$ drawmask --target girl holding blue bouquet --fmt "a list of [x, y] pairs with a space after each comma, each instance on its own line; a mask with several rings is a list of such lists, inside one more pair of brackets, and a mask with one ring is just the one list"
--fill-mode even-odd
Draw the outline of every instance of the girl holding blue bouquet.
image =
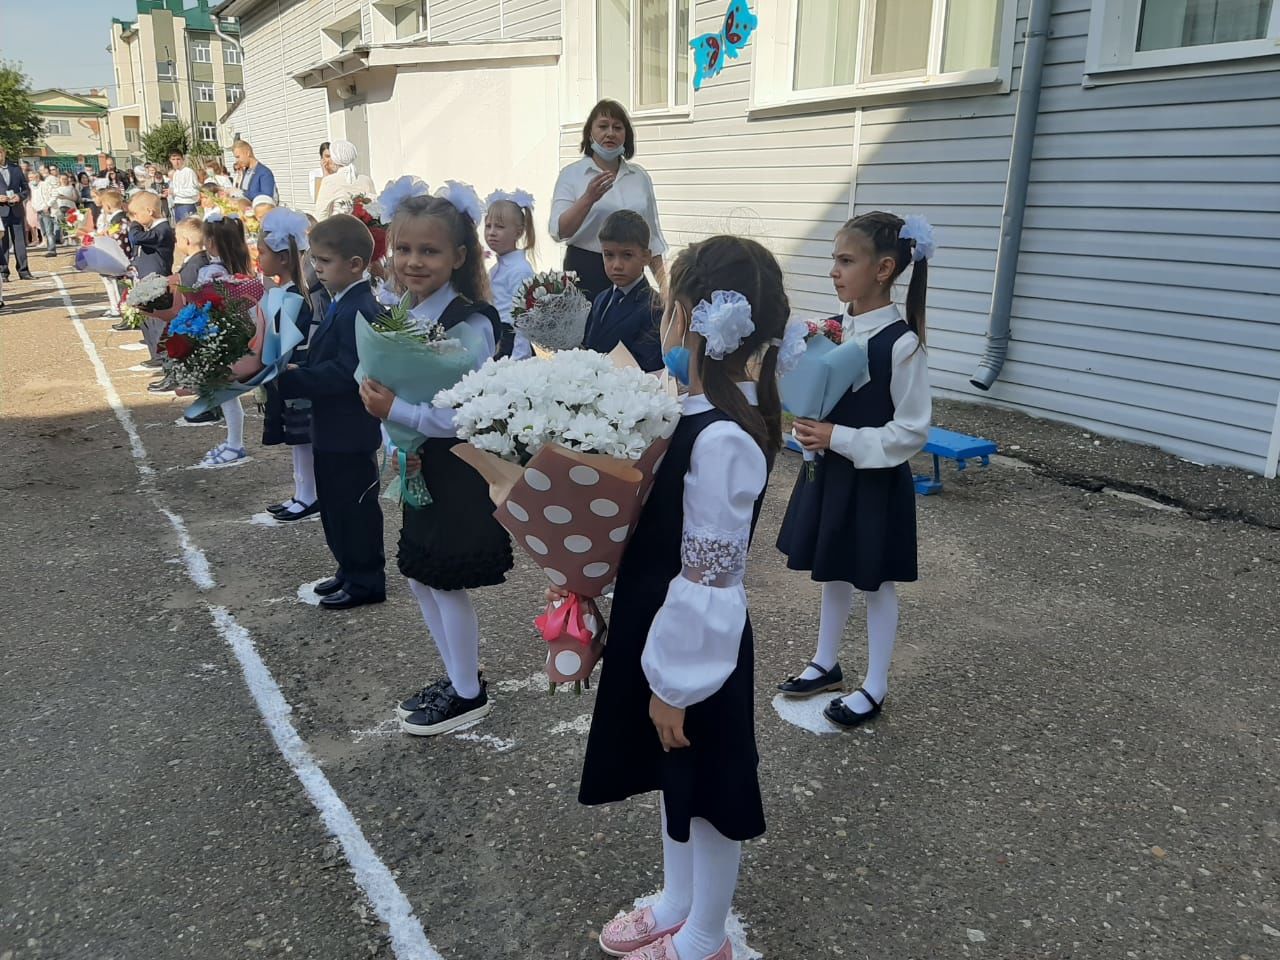
[[[851, 695], [833, 698], [823, 714], [843, 729], [855, 727], [879, 715], [888, 689], [888, 672], [899, 620], [895, 584], [918, 579], [914, 486], [908, 462], [926, 443], [931, 414], [927, 358], [924, 350], [927, 265], [934, 248], [931, 228], [924, 219], [876, 211], [852, 218], [836, 236], [831, 277], [840, 300], [848, 305], [843, 321], [844, 337], [866, 342], [870, 382], [845, 394], [824, 421], [797, 419], [793, 433], [804, 448], [821, 454], [814, 472], [800, 471], [777, 542], [791, 569], [808, 571], [823, 587], [817, 651], [805, 669], [778, 686], [783, 695], [802, 698], [845, 687], [837, 657], [845, 624], [852, 610], [855, 589], [863, 593], [867, 606], [868, 666], [862, 685]], [[891, 300], [892, 285], [910, 266], [911, 272], [904, 313]]]
[[[458, 443], [453, 411], [434, 408], [430, 402], [413, 405], [376, 380], [364, 379], [359, 393], [370, 414], [426, 436], [425, 443], [408, 457], [410, 473], [420, 471], [431, 501], [418, 507], [405, 502], [397, 563], [408, 582], [444, 664], [445, 675], [397, 704], [402, 731], [419, 736], [437, 735], [486, 716], [492, 708], [479, 670], [479, 626], [468, 590], [501, 583], [514, 564], [510, 538], [494, 518], [487, 484], [478, 473], [449, 451]], [[396, 289], [405, 290], [410, 317], [422, 332], [440, 327], [446, 334], [456, 326], [470, 326], [471, 339], [484, 343], [473, 360], [476, 370], [494, 354], [501, 332], [498, 312], [486, 302], [489, 290], [477, 228], [484, 214], [473, 188], [451, 181], [433, 198], [422, 181], [406, 177], [389, 185], [378, 200], [383, 216], [390, 219], [388, 238]]]

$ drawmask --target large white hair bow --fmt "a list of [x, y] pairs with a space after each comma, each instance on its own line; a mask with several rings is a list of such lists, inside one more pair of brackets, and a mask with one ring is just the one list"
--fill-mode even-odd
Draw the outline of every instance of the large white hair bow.
[[722, 359], [734, 352], [755, 329], [751, 305], [743, 295], [736, 291], [717, 290], [713, 292], [711, 302], [704, 300], [694, 307], [691, 317], [691, 329], [704, 337], [706, 341], [706, 356], [715, 359]]
[[406, 175], [387, 183], [376, 199], [382, 222], [389, 223], [398, 209], [405, 201], [414, 197], [430, 195], [430, 187], [426, 182], [415, 176]]
[[480, 224], [483, 220], [484, 210], [477, 193], [472, 186], [461, 181], [447, 180], [444, 186], [437, 191], [436, 196], [446, 200], [450, 203], [460, 212], [469, 218], [473, 224]]
[[779, 347], [776, 369], [779, 376], [785, 376], [795, 369], [799, 362], [806, 352], [806, 340], [809, 334], [809, 327], [806, 321], [798, 319], [792, 319], [787, 325]]
[[308, 230], [309, 222], [304, 214], [284, 207], [276, 207], [264, 216], [261, 226], [261, 239], [272, 251], [283, 252], [289, 248], [289, 242], [292, 237], [299, 251], [309, 250]]
[[914, 214], [906, 216], [904, 224], [899, 233], [899, 238], [913, 241], [912, 252], [912, 262], [932, 259], [936, 251], [936, 245], [933, 228], [924, 216]]
[[488, 196], [485, 201], [485, 208], [489, 209], [497, 202], [505, 201], [510, 202], [523, 210], [531, 210], [534, 205], [534, 198], [532, 194], [522, 189], [516, 189], [512, 191], [497, 189]]

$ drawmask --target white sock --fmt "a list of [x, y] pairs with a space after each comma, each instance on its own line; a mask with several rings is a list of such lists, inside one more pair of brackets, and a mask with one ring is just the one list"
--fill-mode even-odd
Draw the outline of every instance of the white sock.
[[694, 818], [691, 822], [691, 844], [693, 848], [693, 884], [695, 893], [686, 925], [673, 938], [677, 953], [684, 960], [704, 960], [720, 949], [726, 938], [726, 925], [736, 887], [741, 857], [741, 843], [724, 837], [706, 819]]
[[445, 591], [432, 588], [432, 594], [440, 613], [445, 643], [448, 649], [447, 655], [442, 653], [451, 682], [458, 695], [469, 700], [479, 695], [480, 687], [478, 678], [479, 662], [479, 633], [476, 613], [466, 590]]
[[[845, 625], [851, 613], [854, 599], [854, 586], [850, 583], [839, 581], [831, 581], [823, 584], [818, 645], [813, 661], [827, 670], [831, 669], [837, 661]], [[809, 680], [817, 678], [822, 674], [810, 665], [800, 675], [800, 679]]]
[[[898, 604], [894, 582], [884, 582], [877, 591], [864, 592], [867, 608], [868, 642], [868, 660], [867, 671], [862, 687], [878, 702], [883, 702], [888, 686], [888, 676], [898, 623]], [[855, 713], [865, 713], [874, 708], [859, 691], [843, 698], [843, 702]]]
[[664, 862], [664, 885], [658, 901], [652, 907], [658, 928], [665, 929], [685, 920], [689, 916], [693, 895], [693, 842], [679, 843], [668, 835], [665, 799], [660, 796], [662, 835]]
[[244, 445], [244, 434], [245, 414], [238, 396], [223, 403], [221, 407], [227, 427], [227, 445], [234, 449], [242, 449]]
[[441, 657], [446, 674], [452, 674], [449, 658], [449, 650], [445, 641], [444, 627], [439, 608], [435, 600], [435, 592], [429, 587], [414, 579], [408, 578], [408, 584], [410, 591], [418, 602], [424, 621]]
[[293, 497], [294, 501], [300, 505], [299, 512], [303, 506], [309, 506], [317, 500], [314, 469], [314, 461], [312, 445], [308, 443], [296, 445], [291, 448], [293, 465], [293, 475], [295, 490]]
[[115, 280], [107, 277], [102, 278], [108, 298], [109, 307], [112, 312], [118, 312], [120, 303], [119, 291]]

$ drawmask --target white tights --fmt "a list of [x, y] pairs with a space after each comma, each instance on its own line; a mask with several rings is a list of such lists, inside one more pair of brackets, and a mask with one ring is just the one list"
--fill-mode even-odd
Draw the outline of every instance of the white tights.
[[[898, 624], [898, 604], [894, 582], [886, 581], [875, 591], [863, 591], [867, 609], [868, 656], [866, 676], [861, 686], [878, 702], [882, 702], [888, 690], [888, 675]], [[823, 585], [818, 644], [813, 661], [828, 670], [837, 662], [844, 627], [852, 611], [855, 589], [851, 583], [831, 580]], [[845, 704], [856, 713], [867, 713], [873, 707], [860, 692], [844, 697]], [[815, 679], [820, 673], [810, 666], [800, 675], [804, 679]]]
[[239, 396], [225, 402], [221, 406], [227, 429], [227, 446], [236, 449], [242, 449], [244, 445], [244, 435], [245, 415]]
[[665, 804], [662, 800], [662, 832], [664, 856], [664, 887], [658, 901], [652, 907], [658, 928], [669, 927], [684, 920], [685, 925], [674, 938], [675, 947], [682, 960], [701, 960], [716, 953], [726, 940], [726, 925], [739, 872], [741, 843], [724, 837], [706, 820], [697, 817], [691, 820], [689, 843], [678, 843], [668, 836]]
[[108, 301], [111, 312], [118, 313], [120, 308], [120, 297], [117, 279], [103, 276], [102, 280], [108, 297]]
[[443, 591], [432, 588], [410, 577], [408, 583], [410, 591], [418, 601], [424, 620], [436, 645], [451, 683], [460, 697], [470, 699], [479, 695], [479, 636], [477, 615], [466, 590]]
[[293, 469], [294, 491], [293, 500], [304, 507], [313, 504], [318, 497], [315, 478], [313, 449], [311, 443], [291, 446]]

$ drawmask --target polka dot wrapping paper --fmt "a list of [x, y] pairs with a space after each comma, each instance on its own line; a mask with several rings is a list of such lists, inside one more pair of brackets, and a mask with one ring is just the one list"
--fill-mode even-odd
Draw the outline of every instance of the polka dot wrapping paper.
[[552, 443], [540, 449], [523, 468], [467, 444], [456, 445], [452, 451], [479, 471], [489, 484], [496, 508], [494, 516], [511, 535], [515, 543], [538, 564], [552, 584], [587, 598], [599, 597], [612, 581], [669, 443], [669, 438], [654, 442], [636, 461], [576, 452]]

